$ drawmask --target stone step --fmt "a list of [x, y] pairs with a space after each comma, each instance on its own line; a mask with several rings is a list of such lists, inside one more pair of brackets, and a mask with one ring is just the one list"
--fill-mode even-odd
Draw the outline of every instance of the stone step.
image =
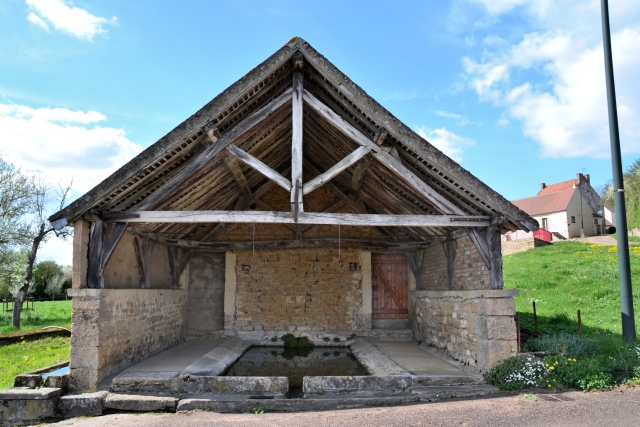
[[481, 396], [500, 392], [499, 388], [489, 385], [460, 385], [456, 386], [428, 386], [414, 387], [410, 389], [410, 393], [415, 396], [420, 398], [422, 401], [429, 400], [444, 399], [458, 397], [468, 397]]
[[383, 341], [404, 341], [408, 342], [413, 341], [413, 333], [412, 329], [371, 329], [370, 339], [373, 339]]
[[177, 397], [169, 396], [140, 395], [134, 394], [122, 394], [110, 393], [104, 400], [104, 408], [126, 411], [139, 411], [143, 412], [162, 411], [175, 412], [179, 400]]

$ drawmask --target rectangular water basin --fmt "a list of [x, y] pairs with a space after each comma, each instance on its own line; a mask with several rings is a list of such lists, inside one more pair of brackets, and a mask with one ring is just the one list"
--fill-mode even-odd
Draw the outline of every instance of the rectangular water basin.
[[288, 376], [290, 389], [301, 389], [304, 377], [315, 376], [364, 376], [369, 374], [353, 355], [348, 347], [285, 348], [277, 347], [262, 347], [258, 346], [251, 348], [231, 366], [225, 376]]

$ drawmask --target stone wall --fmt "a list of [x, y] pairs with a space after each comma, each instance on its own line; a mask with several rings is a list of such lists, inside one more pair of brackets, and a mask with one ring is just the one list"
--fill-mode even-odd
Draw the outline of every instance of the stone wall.
[[468, 291], [415, 291], [410, 294], [410, 303], [413, 329], [415, 338], [445, 350], [454, 358], [484, 370], [493, 366], [505, 359], [516, 354], [517, 350], [516, 326], [514, 321], [515, 309], [514, 297], [518, 295], [518, 290], [470, 290]]
[[528, 238], [530, 239], [525, 239], [503, 242], [501, 244], [502, 255], [504, 256], [526, 251], [538, 247], [547, 246], [553, 243], [548, 242], [535, 238]]
[[[451, 290], [491, 289], [489, 271], [474, 244], [466, 234], [455, 239], [456, 251], [452, 284]], [[445, 258], [444, 245], [441, 243], [437, 243], [424, 250], [424, 258], [419, 290], [448, 290], [447, 269]]]
[[86, 392], [95, 391], [102, 380], [141, 360], [177, 344], [184, 336], [187, 290], [174, 289], [71, 289], [68, 293], [72, 298], [72, 327], [70, 369], [72, 388]]
[[236, 278], [236, 310], [234, 329], [241, 332], [258, 332], [251, 335], [270, 337], [281, 333], [292, 332], [307, 333], [315, 331], [366, 331], [370, 330], [370, 314], [363, 313], [360, 258], [360, 250], [342, 248], [339, 258], [338, 248], [311, 248], [284, 250], [256, 250], [255, 255], [250, 251], [237, 251]]

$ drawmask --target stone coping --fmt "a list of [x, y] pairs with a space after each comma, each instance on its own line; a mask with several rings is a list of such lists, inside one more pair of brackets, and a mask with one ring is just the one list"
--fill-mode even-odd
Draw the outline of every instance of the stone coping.
[[187, 289], [170, 289], [138, 288], [116, 289], [103, 289], [81, 288], [71, 288], [66, 290], [69, 297], [94, 297], [107, 296], [112, 293], [116, 294], [131, 293], [146, 292], [144, 293], [155, 292], [184, 293], [186, 293]]
[[418, 290], [410, 291], [410, 295], [417, 297], [432, 297], [436, 298], [451, 297], [457, 297], [469, 299], [474, 298], [502, 298], [515, 297], [519, 295], [519, 289], [488, 289], [486, 290]]

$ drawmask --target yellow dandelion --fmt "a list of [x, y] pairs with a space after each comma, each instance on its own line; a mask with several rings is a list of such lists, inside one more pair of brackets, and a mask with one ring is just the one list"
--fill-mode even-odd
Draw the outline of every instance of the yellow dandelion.
[[550, 384], [548, 384], [548, 387], [550, 388], [553, 386]]
[[549, 364], [547, 363], [545, 363], [545, 365], [548, 369], [549, 368]]
[[549, 368], [550, 370], [554, 370], [556, 368], [554, 366], [550, 366]]

